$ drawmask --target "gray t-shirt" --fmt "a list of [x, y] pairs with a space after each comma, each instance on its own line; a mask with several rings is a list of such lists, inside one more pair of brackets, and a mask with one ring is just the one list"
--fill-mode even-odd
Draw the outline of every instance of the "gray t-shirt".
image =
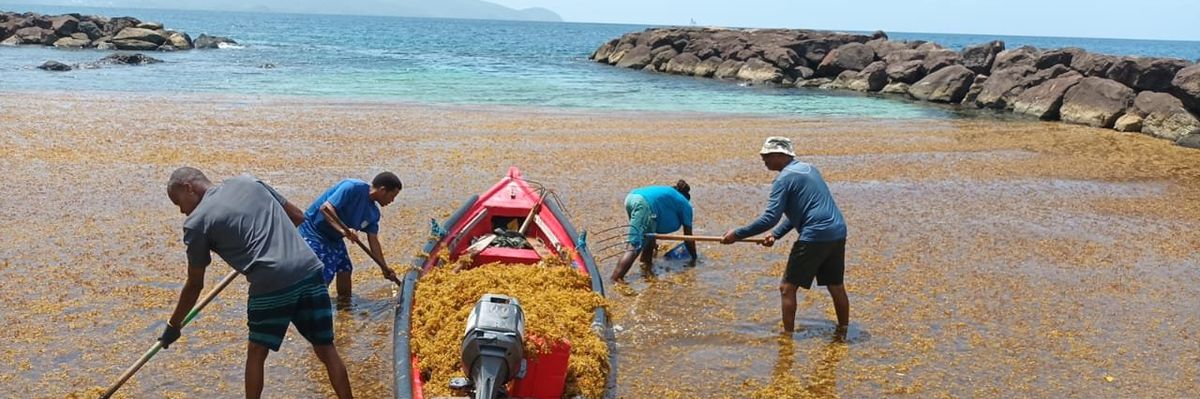
[[244, 175], [225, 180], [221, 185], [210, 188], [194, 211], [184, 222], [183, 227], [189, 267], [207, 267], [212, 261], [210, 252], [215, 252], [234, 269], [245, 275], [250, 285], [249, 294], [254, 295], [267, 293], [290, 286], [321, 270], [323, 265], [295, 228], [282, 206], [287, 201], [274, 189], [252, 176]]

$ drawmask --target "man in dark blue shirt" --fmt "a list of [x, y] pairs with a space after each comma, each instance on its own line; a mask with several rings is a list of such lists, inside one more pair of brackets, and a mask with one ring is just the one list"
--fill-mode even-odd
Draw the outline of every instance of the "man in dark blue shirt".
[[[374, 258], [385, 262], [378, 237], [380, 214], [379, 206], [388, 206], [402, 189], [402, 181], [392, 172], [382, 172], [376, 176], [370, 184], [358, 179], [345, 179], [327, 190], [311, 204], [305, 213], [305, 220], [299, 227], [300, 234], [324, 264], [323, 277], [327, 285], [335, 279], [338, 297], [348, 301], [352, 291], [351, 274], [353, 268], [343, 238], [361, 244], [360, 237], [351, 230], [366, 232], [370, 251]], [[378, 265], [387, 280], [398, 281], [395, 272], [385, 264]]]
[[800, 234], [790, 253], [786, 270], [780, 285], [782, 318], [784, 331], [788, 333], [794, 331], [797, 287], [809, 289], [815, 276], [818, 284], [826, 286], [833, 300], [837, 315], [839, 332], [844, 332], [848, 324], [849, 304], [843, 283], [845, 244], [847, 230], [844, 219], [818, 169], [812, 165], [795, 160], [791, 140], [783, 137], [769, 137], [759, 153], [768, 170], [780, 172], [773, 182], [767, 208], [760, 217], [748, 226], [728, 231], [721, 242], [728, 245], [739, 239], [756, 235], [775, 227], [762, 244], [771, 247], [775, 241], [794, 229]]

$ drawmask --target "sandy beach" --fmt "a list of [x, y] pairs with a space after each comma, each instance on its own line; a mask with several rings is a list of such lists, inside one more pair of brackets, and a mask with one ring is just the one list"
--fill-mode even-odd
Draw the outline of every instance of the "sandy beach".
[[[780, 338], [777, 285], [793, 235], [776, 247], [700, 245], [701, 261], [695, 269], [660, 260], [652, 270], [633, 269], [628, 286], [608, 287], [619, 346], [620, 397], [1186, 397], [1200, 390], [1200, 273], [1200, 152], [1146, 136], [1056, 123], [984, 118], [925, 120], [826, 119], [458, 107], [271, 97], [8, 92], [0, 102], [0, 196], [0, 327], [0, 396], [59, 398], [110, 383], [154, 342], [173, 306], [187, 271], [180, 229], [183, 217], [164, 195], [168, 173], [179, 165], [197, 166], [215, 180], [251, 172], [303, 207], [337, 180], [391, 170], [404, 179], [404, 191], [384, 212], [381, 233], [389, 263], [406, 266], [424, 243], [431, 218], [442, 220], [470, 196], [488, 188], [513, 164], [563, 197], [576, 227], [595, 231], [626, 223], [622, 201], [630, 188], [685, 179], [691, 183], [698, 234], [718, 235], [759, 215], [773, 176], [755, 154], [764, 137], [783, 134], [796, 141], [800, 159], [821, 168], [849, 224], [846, 282], [851, 302], [851, 328], [847, 343], [833, 339], [832, 307], [823, 288], [803, 293], [796, 335]], [[120, 391], [128, 397], [241, 397], [245, 344], [245, 280], [239, 279], [188, 328], [179, 342], [158, 355]], [[381, 278], [364, 253], [352, 252], [357, 267], [354, 304], [336, 313], [337, 340], [359, 398], [391, 398], [391, 320], [395, 286]], [[331, 393], [318, 360], [293, 329], [282, 349], [268, 359], [266, 397], [328, 397]], [[210, 288], [230, 269], [217, 261], [207, 274]], [[607, 276], [616, 260], [599, 265]]]

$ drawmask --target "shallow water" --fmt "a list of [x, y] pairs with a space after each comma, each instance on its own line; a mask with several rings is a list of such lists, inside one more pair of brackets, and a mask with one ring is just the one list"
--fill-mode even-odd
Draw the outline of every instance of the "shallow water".
[[[771, 175], [754, 155], [764, 136], [787, 135], [798, 141], [802, 158], [820, 166], [849, 222], [847, 279], [853, 323], [845, 341], [833, 335], [831, 301], [822, 289], [802, 293], [796, 335], [779, 339], [776, 285], [785, 263], [786, 242], [771, 250], [749, 245], [701, 244], [698, 267], [660, 261], [648, 273], [634, 267], [625, 286], [609, 287], [620, 348], [620, 394], [625, 397], [1183, 397], [1200, 388], [1196, 366], [1200, 356], [1193, 327], [1200, 324], [1200, 281], [1194, 249], [1200, 244], [1200, 159], [1196, 152], [1143, 136], [1041, 122], [816, 120], [633, 113], [616, 118], [604, 113], [416, 106], [382, 102], [327, 102], [268, 97], [194, 96], [127, 98], [119, 102], [86, 95], [74, 98], [0, 99], [0, 218], [0, 277], [4, 282], [0, 358], [13, 366], [0, 373], [0, 396], [58, 397], [109, 383], [154, 342], [185, 278], [179, 214], [163, 194], [166, 177], [177, 165], [197, 165], [216, 180], [248, 171], [267, 181], [300, 205], [343, 177], [367, 178], [388, 169], [403, 177], [406, 188], [393, 206], [384, 209], [383, 236], [388, 260], [399, 266], [412, 258], [427, 235], [430, 218], [444, 219], [467, 197], [488, 187], [512, 164], [562, 194], [576, 226], [595, 231], [625, 223], [621, 200], [631, 187], [688, 179], [697, 209], [697, 234], [716, 234], [749, 221], [762, 209]], [[188, 328], [180, 342], [159, 354], [121, 391], [132, 397], [236, 397], [242, 393], [245, 283], [239, 279]], [[336, 318], [337, 344], [348, 364], [356, 393], [362, 397], [390, 397], [390, 307], [395, 290], [356, 252], [355, 301]], [[282, 350], [268, 359], [268, 397], [329, 396], [323, 369], [294, 330]], [[209, 272], [210, 285], [229, 270], [216, 264]]]

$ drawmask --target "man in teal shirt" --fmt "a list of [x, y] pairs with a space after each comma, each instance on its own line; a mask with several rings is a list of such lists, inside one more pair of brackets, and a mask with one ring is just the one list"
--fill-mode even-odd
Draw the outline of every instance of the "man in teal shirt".
[[[386, 206], [391, 203], [402, 189], [402, 181], [392, 172], [384, 172], [377, 175], [370, 184], [358, 179], [345, 179], [327, 190], [311, 204], [305, 213], [305, 221], [299, 226], [300, 234], [324, 264], [323, 277], [326, 285], [337, 279], [337, 293], [340, 299], [349, 299], [352, 291], [351, 274], [353, 269], [343, 237], [361, 245], [360, 237], [352, 229], [367, 233], [370, 251], [374, 258], [384, 262], [382, 249], [378, 239], [380, 212], [378, 206]], [[394, 271], [385, 264], [380, 264], [381, 271], [388, 280], [397, 281]]]
[[[630, 221], [626, 249], [611, 277], [614, 282], [621, 282], [640, 251], [642, 262], [651, 265], [656, 247], [654, 238], [644, 236], [648, 234], [669, 234], [682, 228], [685, 235], [692, 235], [693, 209], [690, 202], [690, 187], [685, 180], [679, 180], [674, 187], [662, 186], [651, 186], [634, 189], [625, 199], [626, 211]], [[689, 265], [694, 265], [697, 257], [694, 241], [687, 241], [686, 246], [691, 258]]]
[[780, 172], [772, 184], [767, 207], [760, 217], [748, 226], [728, 231], [723, 238], [722, 244], [730, 244], [739, 239], [757, 235], [775, 227], [762, 244], [768, 247], [792, 230], [798, 230], [799, 236], [790, 253], [785, 273], [780, 284], [782, 320], [785, 333], [793, 333], [798, 286], [809, 289], [815, 276], [817, 284], [826, 286], [832, 298], [837, 316], [839, 333], [844, 333], [849, 320], [849, 307], [847, 295], [843, 284], [845, 245], [847, 230], [844, 219], [818, 169], [812, 165], [796, 160], [791, 140], [783, 137], [769, 137], [759, 152], [767, 170]]

